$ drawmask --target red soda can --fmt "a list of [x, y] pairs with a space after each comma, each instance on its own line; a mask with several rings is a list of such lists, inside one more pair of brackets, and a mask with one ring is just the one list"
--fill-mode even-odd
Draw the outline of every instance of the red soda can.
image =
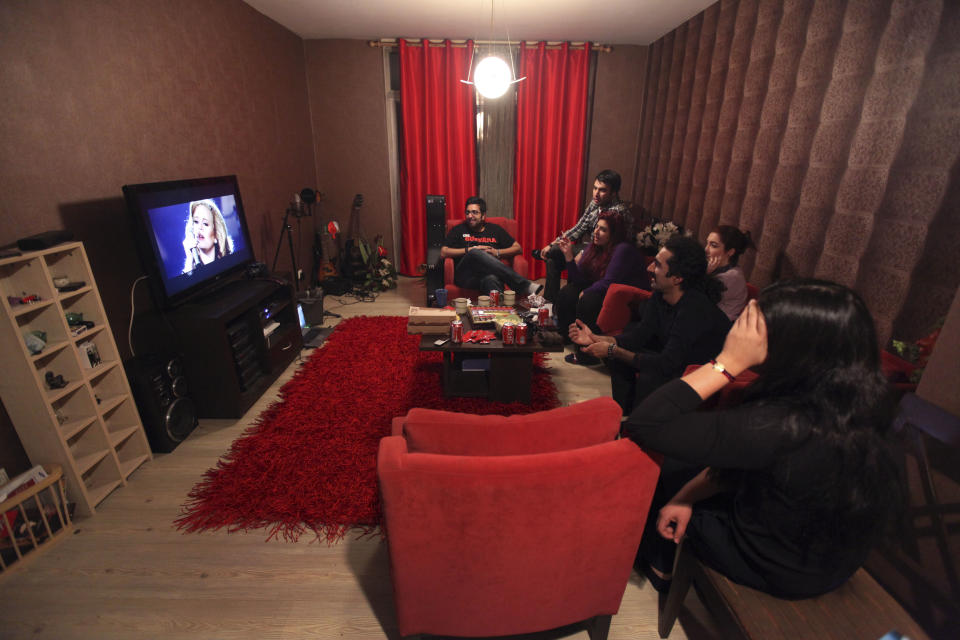
[[548, 326], [550, 322], [550, 312], [549, 308], [545, 307], [540, 307], [538, 311], [538, 323], [540, 327]]
[[491, 302], [491, 306], [496, 307], [500, 306], [501, 294], [500, 290], [490, 290], [489, 295]]
[[525, 322], [521, 322], [516, 325], [516, 341], [515, 339], [517, 345], [527, 345], [527, 325]]
[[451, 321], [450, 330], [451, 342], [457, 344], [462, 343], [463, 339], [463, 322], [458, 319]]
[[504, 345], [514, 345], [516, 333], [515, 335], [516, 326], [511, 322], [505, 322], [502, 327], [501, 334], [502, 341]]

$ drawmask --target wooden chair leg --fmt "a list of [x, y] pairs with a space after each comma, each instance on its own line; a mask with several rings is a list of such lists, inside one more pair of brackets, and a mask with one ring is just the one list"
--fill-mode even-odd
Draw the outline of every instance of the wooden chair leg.
[[660, 638], [668, 638], [682, 606], [691, 583], [691, 562], [696, 562], [688, 553], [684, 553], [682, 541], [678, 546], [676, 551], [671, 584], [665, 598], [661, 598], [658, 619], [658, 631]]
[[592, 618], [586, 623], [586, 627], [590, 640], [607, 640], [612, 618], [612, 615], [600, 615]]

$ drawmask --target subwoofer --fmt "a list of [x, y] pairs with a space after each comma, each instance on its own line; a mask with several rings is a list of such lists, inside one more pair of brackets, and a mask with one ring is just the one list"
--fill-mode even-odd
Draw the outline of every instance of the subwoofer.
[[198, 423], [196, 406], [190, 397], [187, 381], [183, 374], [183, 366], [180, 357], [173, 355], [152, 355], [134, 356], [125, 363], [126, 372], [147, 437], [154, 452], [170, 453], [194, 430]]

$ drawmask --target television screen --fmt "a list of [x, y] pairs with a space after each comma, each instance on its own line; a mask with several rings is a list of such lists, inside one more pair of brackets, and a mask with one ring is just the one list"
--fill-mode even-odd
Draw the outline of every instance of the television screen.
[[243, 269], [254, 259], [236, 176], [218, 177], [173, 181], [124, 186], [123, 190], [133, 221], [141, 258], [158, 302], [163, 308], [175, 306], [195, 294], [212, 286]]

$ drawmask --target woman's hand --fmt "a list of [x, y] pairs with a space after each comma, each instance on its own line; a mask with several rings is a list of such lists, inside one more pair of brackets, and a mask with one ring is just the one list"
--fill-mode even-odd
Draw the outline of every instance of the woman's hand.
[[563, 254], [566, 261], [570, 261], [574, 259], [573, 249], [573, 245], [571, 241], [566, 238], [562, 238], [559, 243], [559, 247]]
[[195, 234], [187, 234], [184, 239], [182, 244], [184, 249], [187, 254], [190, 254], [192, 250], [196, 249], [198, 246], [198, 240]]
[[692, 505], [682, 502], [670, 501], [662, 508], [659, 513], [656, 527], [659, 534], [664, 538], [679, 544], [683, 538], [692, 515]]
[[707, 274], [711, 274], [717, 270], [720, 267], [721, 257], [717, 255], [708, 257], [707, 263]]
[[767, 351], [767, 332], [764, 318], [756, 301], [751, 299], [736, 321], [727, 336], [722, 351], [717, 357], [717, 361], [723, 364], [733, 375], [737, 375], [744, 370], [761, 363], [766, 359]]
[[577, 319], [574, 323], [569, 326], [568, 333], [571, 340], [575, 343], [582, 346], [588, 346], [598, 341], [597, 340], [591, 330], [581, 320]]

